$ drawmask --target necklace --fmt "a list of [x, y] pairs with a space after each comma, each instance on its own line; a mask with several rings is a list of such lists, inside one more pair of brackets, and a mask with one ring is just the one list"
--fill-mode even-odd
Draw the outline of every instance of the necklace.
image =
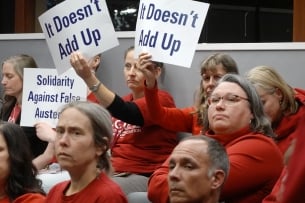
[[16, 123], [16, 121], [21, 111], [20, 105], [19, 107], [17, 104], [16, 104], [13, 109], [9, 117], [8, 122], [15, 123]]

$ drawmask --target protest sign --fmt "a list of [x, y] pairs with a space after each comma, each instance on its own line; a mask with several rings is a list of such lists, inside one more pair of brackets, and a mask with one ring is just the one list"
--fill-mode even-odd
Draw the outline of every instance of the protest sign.
[[60, 107], [65, 104], [70, 102], [83, 100], [86, 101], [87, 87], [83, 80], [78, 76], [72, 68], [59, 76], [56, 69], [35, 68], [25, 68], [24, 71], [23, 85], [22, 106], [21, 119], [20, 126], [32, 126], [38, 121], [45, 121], [49, 123], [54, 126], [57, 122], [59, 114]]
[[190, 67], [193, 59], [203, 25], [209, 8], [209, 4], [196, 1], [186, 0], [141, 0], [139, 5], [136, 28], [135, 41], [135, 53], [136, 57], [142, 51], [148, 52], [153, 55], [153, 60], [185, 67]]
[[88, 58], [103, 52], [116, 46], [119, 44], [115, 32], [109, 13], [105, 0], [66, 0], [39, 16], [39, 21], [44, 34], [54, 62], [58, 72], [60, 74], [68, 70], [71, 66], [69, 62], [70, 54], [74, 51], [79, 50]]

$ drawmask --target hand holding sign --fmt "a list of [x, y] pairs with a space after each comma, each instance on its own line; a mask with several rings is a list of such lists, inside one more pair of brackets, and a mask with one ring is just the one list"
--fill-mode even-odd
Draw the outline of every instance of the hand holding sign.
[[91, 68], [89, 66], [87, 59], [79, 52], [73, 52], [70, 57], [70, 62], [72, 66], [76, 72], [82, 79], [87, 80], [85, 79], [91, 77], [93, 73], [92, 72]]
[[39, 21], [46, 38], [46, 40], [56, 67], [59, 74], [63, 73], [71, 67], [69, 60], [70, 55], [72, 52], [80, 50], [87, 57], [91, 57], [97, 54], [112, 48], [118, 45], [118, 41], [116, 37], [115, 32], [108, 10], [105, 0], [66, 0], [46, 12], [39, 17]]
[[137, 21], [135, 43], [135, 51], [137, 56], [141, 51], [146, 51], [152, 54], [154, 60], [158, 61], [186, 67], [190, 67], [206, 15], [208, 10], [209, 4], [188, 0], [177, 0], [173, 1], [169, 0], [141, 0], [139, 8]]
[[145, 80], [147, 88], [153, 88], [155, 85], [156, 81], [158, 77], [158, 72], [156, 68], [156, 66], [151, 60], [152, 56], [150, 54], [146, 53], [141, 53], [139, 56], [138, 64], [139, 66], [139, 70], [141, 70], [145, 77]]

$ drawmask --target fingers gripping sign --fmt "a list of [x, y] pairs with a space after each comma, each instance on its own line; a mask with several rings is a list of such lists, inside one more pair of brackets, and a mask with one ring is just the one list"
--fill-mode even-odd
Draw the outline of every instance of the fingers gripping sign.
[[158, 68], [155, 63], [151, 60], [152, 56], [149, 54], [144, 52], [139, 55], [138, 65], [140, 70], [142, 71], [146, 79], [146, 85], [148, 88], [152, 88], [154, 87], [156, 82], [156, 77], [157, 79], [161, 71], [159, 66]]
[[80, 52], [76, 51], [77, 52], [73, 52], [70, 56], [70, 63], [76, 72], [80, 77], [84, 79], [88, 78], [92, 76], [92, 72], [86, 59]]

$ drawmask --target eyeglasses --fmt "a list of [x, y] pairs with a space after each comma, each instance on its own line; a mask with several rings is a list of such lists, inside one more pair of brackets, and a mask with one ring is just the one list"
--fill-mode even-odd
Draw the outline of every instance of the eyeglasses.
[[223, 100], [223, 103], [227, 106], [231, 106], [237, 103], [242, 100], [250, 101], [247, 99], [249, 98], [245, 98], [234, 94], [227, 94], [223, 96], [222, 97], [218, 95], [211, 95], [208, 99], [208, 103], [210, 106], [215, 105], [216, 105], [221, 101], [219, 100]]

